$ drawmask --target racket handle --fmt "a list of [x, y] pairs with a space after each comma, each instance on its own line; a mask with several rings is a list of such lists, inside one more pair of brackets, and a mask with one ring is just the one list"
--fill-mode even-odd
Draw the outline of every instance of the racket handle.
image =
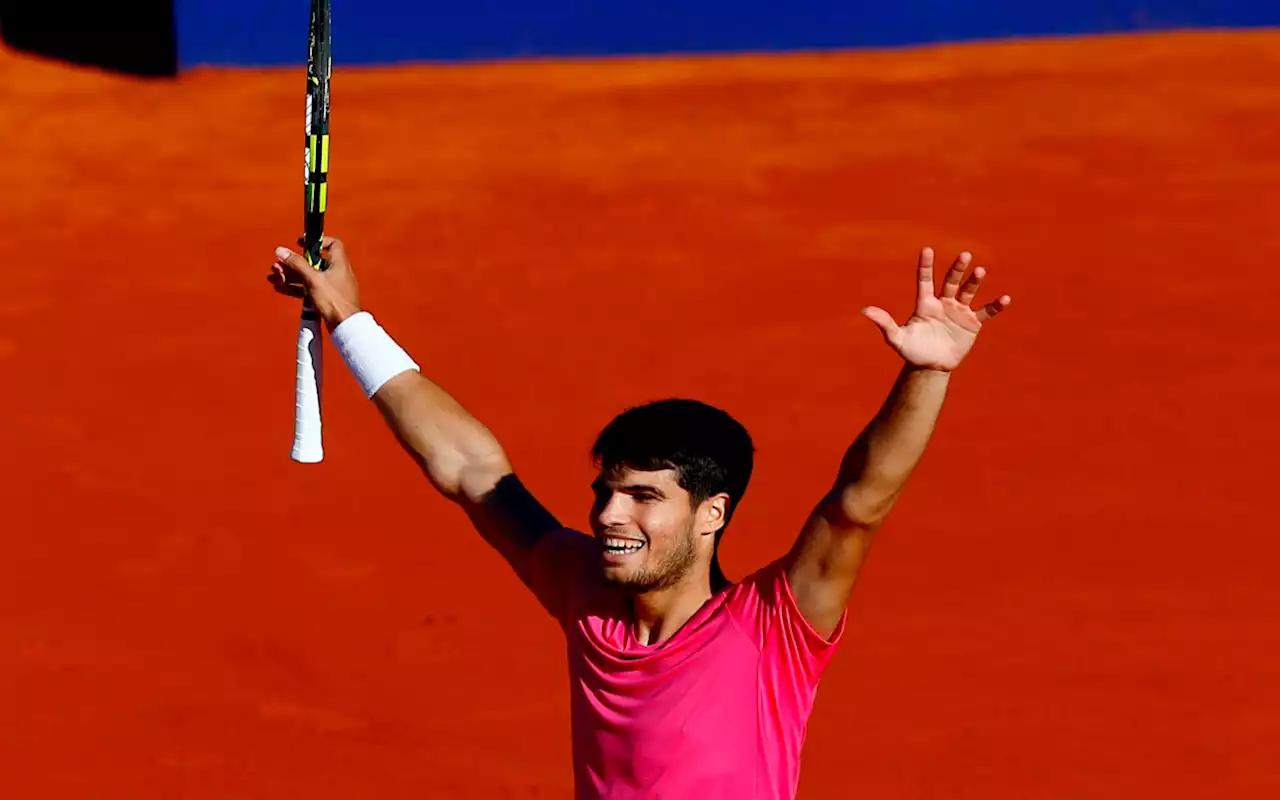
[[304, 300], [303, 312], [297, 340], [297, 363], [295, 397], [295, 429], [291, 459], [301, 463], [317, 463], [323, 460], [323, 448], [321, 426], [320, 394], [322, 379], [322, 329], [318, 314], [308, 300]]

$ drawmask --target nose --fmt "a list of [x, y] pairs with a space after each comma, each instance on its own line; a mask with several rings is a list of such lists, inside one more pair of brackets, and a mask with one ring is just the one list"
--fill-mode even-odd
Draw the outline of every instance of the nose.
[[617, 491], [600, 498], [597, 502], [596, 521], [603, 529], [623, 526], [627, 523], [626, 504], [627, 496]]

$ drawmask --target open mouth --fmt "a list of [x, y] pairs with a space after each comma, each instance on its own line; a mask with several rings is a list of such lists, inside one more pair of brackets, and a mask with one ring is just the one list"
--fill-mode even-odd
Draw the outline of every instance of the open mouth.
[[609, 555], [619, 556], [632, 554], [640, 551], [645, 546], [643, 541], [613, 537], [606, 537], [601, 540], [601, 546], [604, 552]]

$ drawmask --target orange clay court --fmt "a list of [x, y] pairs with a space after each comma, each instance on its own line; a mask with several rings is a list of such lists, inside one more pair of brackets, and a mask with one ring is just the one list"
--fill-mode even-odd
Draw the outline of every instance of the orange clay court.
[[[838, 54], [362, 69], [334, 73], [329, 230], [347, 240], [367, 305], [425, 369], [499, 434], [529, 486], [568, 524], [586, 525], [591, 437], [622, 407], [668, 395], [692, 396], [727, 408], [750, 428], [759, 448], [757, 472], [723, 554], [732, 580], [788, 547], [847, 445], [884, 397], [898, 365], [860, 306], [909, 313], [917, 249], [969, 250], [992, 271], [982, 297], [1008, 292], [1015, 303], [960, 371], [929, 454], [880, 538], [853, 598], [848, 635], [819, 692], [802, 769], [801, 798], [1268, 798], [1280, 796], [1280, 643], [1276, 496], [1280, 387], [1280, 32], [1073, 39]], [[290, 462], [297, 307], [265, 285], [273, 248], [300, 235], [302, 86], [299, 70], [198, 70], [173, 83], [139, 83], [4, 52], [0, 57], [4, 257], [0, 342], [3, 555], [0, 559], [0, 772], [6, 798], [561, 798], [571, 790], [567, 681], [558, 630], [454, 508], [426, 484], [330, 349], [325, 390], [326, 462], [314, 467]]]

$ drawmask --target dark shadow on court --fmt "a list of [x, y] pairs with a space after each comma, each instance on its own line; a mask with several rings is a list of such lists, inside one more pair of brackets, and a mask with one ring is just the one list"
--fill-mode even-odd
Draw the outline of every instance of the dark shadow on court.
[[0, 37], [13, 48], [37, 55], [126, 74], [148, 77], [173, 77], [177, 71], [177, 54], [173, 0], [123, 0], [111, 3], [87, 3], [62, 0], [0, 0]]

